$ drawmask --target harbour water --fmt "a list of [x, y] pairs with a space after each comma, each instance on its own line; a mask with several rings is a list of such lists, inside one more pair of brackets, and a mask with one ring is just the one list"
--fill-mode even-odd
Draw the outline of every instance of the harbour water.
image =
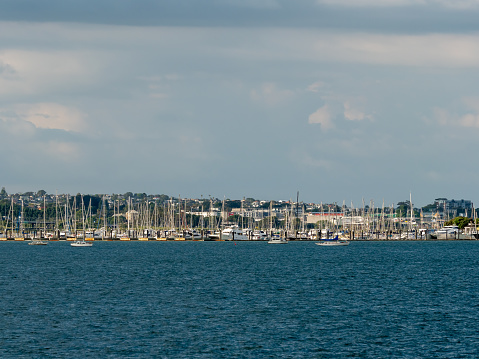
[[266, 357], [303, 358], [479, 358], [479, 241], [355, 242], [346, 247], [320, 247], [311, 242], [291, 242], [286, 245], [273, 245], [262, 242], [151, 242], [95, 242], [91, 248], [74, 248], [67, 242], [51, 242], [46, 246], [29, 246], [24, 242], [0, 242], [1, 287], [0, 312], [0, 358], [259, 358]]

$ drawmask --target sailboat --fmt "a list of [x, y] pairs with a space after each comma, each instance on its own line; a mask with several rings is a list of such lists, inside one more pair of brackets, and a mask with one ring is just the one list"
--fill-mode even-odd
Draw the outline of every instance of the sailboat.
[[85, 222], [84, 209], [84, 205], [83, 196], [81, 197], [82, 203], [82, 216], [83, 226], [82, 237], [78, 238], [73, 242], [72, 241], [71, 246], [76, 247], [91, 247], [92, 245], [92, 243], [90, 242], [86, 242], [85, 239], [85, 234], [86, 236], [85, 229]]
[[[44, 241], [40, 238], [32, 238], [32, 240], [27, 244], [32, 245], [46, 245], [49, 243], [45, 241]], [[43, 232], [45, 235], [46, 231], [46, 217], [45, 219], [46, 211], [46, 204], [45, 195], [44, 197], [43, 216]], [[22, 215], [21, 213], [22, 220], [22, 224], [23, 222], [23, 199], [22, 202]]]
[[279, 237], [273, 236], [268, 240], [269, 245], [270, 244], [285, 244], [289, 243], [288, 239], [284, 238], [286, 237], [277, 236]]
[[90, 242], [86, 242], [83, 236], [81, 239], [78, 239], [71, 243], [71, 246], [76, 247], [91, 247], [92, 245], [92, 243]]
[[286, 236], [277, 235], [273, 235], [272, 220], [273, 216], [272, 215], [272, 200], [270, 203], [270, 214], [269, 212], [270, 228], [269, 227], [270, 236], [268, 242], [270, 244], [285, 244], [289, 243], [288, 238], [287, 240]]
[[334, 238], [330, 239], [323, 239], [320, 241], [316, 243], [316, 245], [327, 246], [345, 246], [349, 245], [350, 242], [347, 240], [339, 239], [338, 235], [337, 234]]

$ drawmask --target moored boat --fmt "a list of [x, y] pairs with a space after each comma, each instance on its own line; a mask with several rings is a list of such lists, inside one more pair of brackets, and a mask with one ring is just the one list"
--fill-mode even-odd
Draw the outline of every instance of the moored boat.
[[345, 246], [349, 245], [350, 242], [348, 240], [340, 239], [339, 238], [337, 234], [335, 238], [323, 240], [316, 242], [316, 245], [325, 246]]
[[224, 240], [232, 240], [236, 241], [245, 240], [249, 240], [247, 234], [243, 232], [243, 230], [238, 228], [238, 226], [232, 226], [224, 229], [221, 233], [221, 239]]
[[84, 240], [80, 239], [71, 243], [71, 246], [74, 247], [91, 247], [92, 245], [92, 243], [91, 242], [87, 242]]
[[286, 244], [290, 242], [285, 238], [279, 237], [278, 237], [274, 237], [268, 240], [269, 245], [270, 244]]
[[47, 241], [43, 241], [43, 240], [36, 238], [34, 238], [27, 244], [32, 245], [47, 245], [48, 243]]

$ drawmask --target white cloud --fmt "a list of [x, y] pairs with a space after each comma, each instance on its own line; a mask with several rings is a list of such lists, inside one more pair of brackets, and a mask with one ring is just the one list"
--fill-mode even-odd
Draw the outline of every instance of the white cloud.
[[433, 114], [434, 118], [439, 125], [444, 126], [448, 125], [449, 124], [454, 121], [448, 111], [444, 109], [438, 108], [434, 108], [433, 110]]
[[[234, 45], [226, 45], [222, 48], [212, 49], [217, 55], [230, 61], [259, 62], [263, 63], [275, 62], [279, 59], [286, 63], [310, 63], [321, 64], [325, 63], [383, 65], [417, 67], [426, 67], [475, 68], [479, 67], [479, 33], [456, 34], [438, 33], [432, 33], [415, 35], [382, 34], [363, 32], [331, 31], [324, 30], [306, 29], [268, 28], [255, 30], [252, 34], [250, 29], [240, 31], [236, 29], [224, 29], [221, 36], [227, 37], [236, 39]], [[195, 36], [212, 34], [212, 29], [204, 29]], [[311, 91], [319, 89], [317, 85], [307, 88]], [[223, 39], [217, 40], [223, 44]]]
[[328, 160], [314, 158], [314, 157], [307, 153], [303, 153], [300, 157], [296, 156], [293, 157], [297, 163], [299, 157], [299, 162], [302, 166], [316, 168], [327, 169], [331, 169], [331, 164]]
[[149, 93], [149, 97], [155, 99], [165, 99], [170, 97], [171, 87], [171, 82], [176, 82], [182, 79], [181, 75], [173, 73], [168, 74], [164, 75], [140, 76], [136, 79], [146, 82]]
[[479, 38], [478, 34], [470, 35], [449, 35], [445, 34], [411, 35], [386, 35], [364, 34], [350, 34], [346, 35], [336, 34], [327, 40], [321, 34], [315, 42], [315, 49], [318, 54], [330, 54], [329, 60], [335, 60], [360, 63], [405, 66], [418, 66], [429, 67], [433, 66], [448, 67], [479, 67]]
[[324, 85], [325, 84], [320, 81], [317, 81], [307, 87], [307, 91], [311, 92], [315, 92], [315, 93], [319, 92], [320, 88], [322, 88]]
[[85, 121], [86, 115], [74, 108], [68, 107], [54, 103], [36, 103], [38, 104], [18, 105], [15, 106], [16, 112], [20, 118], [33, 124], [38, 128], [51, 129], [58, 129], [68, 131], [81, 132], [86, 130], [87, 126]]
[[95, 82], [100, 68], [104, 68], [104, 62], [102, 56], [98, 53], [95, 54], [89, 51], [75, 50], [44, 50], [0, 49], [0, 94], [5, 95], [34, 95], [43, 94], [48, 91], [60, 91], [64, 89], [70, 90], [73, 88]]
[[322, 4], [339, 6], [358, 7], [388, 7], [392, 6], [396, 7], [399, 6], [422, 5], [428, 1], [420, 0], [317, 0], [317, 4]]
[[33, 137], [36, 130], [35, 126], [31, 123], [20, 119], [14, 114], [10, 114], [0, 113], [0, 133], [5, 136], [5, 135], [10, 138], [16, 138], [25, 140]]
[[463, 115], [460, 119], [459, 123], [462, 127], [466, 127], [479, 128], [479, 114], [475, 113], [477, 114], [468, 113], [470, 114]]
[[457, 126], [467, 128], [479, 128], [479, 99], [467, 98], [462, 100], [466, 107], [468, 111], [464, 114], [460, 115], [456, 113], [452, 113], [446, 109], [442, 108], [434, 108], [433, 113], [434, 119], [439, 125], [452, 127]]
[[318, 5], [319, 4], [348, 7], [396, 7], [419, 6], [426, 6], [441, 7], [459, 9], [470, 9], [479, 7], [479, 0], [317, 0]]
[[344, 105], [344, 116], [347, 120], [354, 121], [361, 121], [365, 119], [367, 119], [371, 120], [372, 116], [368, 115], [364, 112], [357, 108], [353, 108], [349, 102], [345, 102]]
[[446, 8], [462, 10], [472, 9], [476, 9], [479, 8], [479, 0], [430, 0], [428, 1], [424, 1], [426, 4], [431, 5], [438, 5]]
[[324, 105], [324, 106], [320, 108], [315, 112], [309, 116], [308, 121], [309, 124], [319, 124], [321, 125], [321, 129], [326, 131], [334, 127], [332, 122], [331, 120], [331, 116], [328, 105]]
[[473, 128], [479, 128], [479, 98], [468, 97], [462, 99], [462, 101], [469, 111], [464, 115], [460, 116], [459, 122], [460, 126], [464, 127]]
[[289, 90], [284, 90], [278, 89], [274, 83], [264, 83], [260, 89], [253, 89], [250, 94], [252, 99], [254, 100], [271, 106], [279, 104], [284, 102], [291, 98], [295, 94]]
[[6, 78], [10, 78], [14, 76], [16, 73], [15, 69], [11, 65], [0, 60], [0, 77]]

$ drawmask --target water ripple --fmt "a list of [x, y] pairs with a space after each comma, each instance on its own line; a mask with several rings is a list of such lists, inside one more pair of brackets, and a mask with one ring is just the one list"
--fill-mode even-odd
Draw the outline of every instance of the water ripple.
[[122, 243], [100, 242], [89, 248], [73, 248], [62, 241], [39, 247], [9, 242], [0, 244], [0, 259], [3, 274], [0, 278], [1, 297], [0, 358], [119, 358], [172, 358], [250, 358], [267, 357], [304, 358], [478, 358], [478, 282], [479, 242], [359, 242], [343, 248], [322, 248], [310, 243], [293, 243], [283, 246], [273, 246], [266, 243], [146, 243], [138, 242]]

